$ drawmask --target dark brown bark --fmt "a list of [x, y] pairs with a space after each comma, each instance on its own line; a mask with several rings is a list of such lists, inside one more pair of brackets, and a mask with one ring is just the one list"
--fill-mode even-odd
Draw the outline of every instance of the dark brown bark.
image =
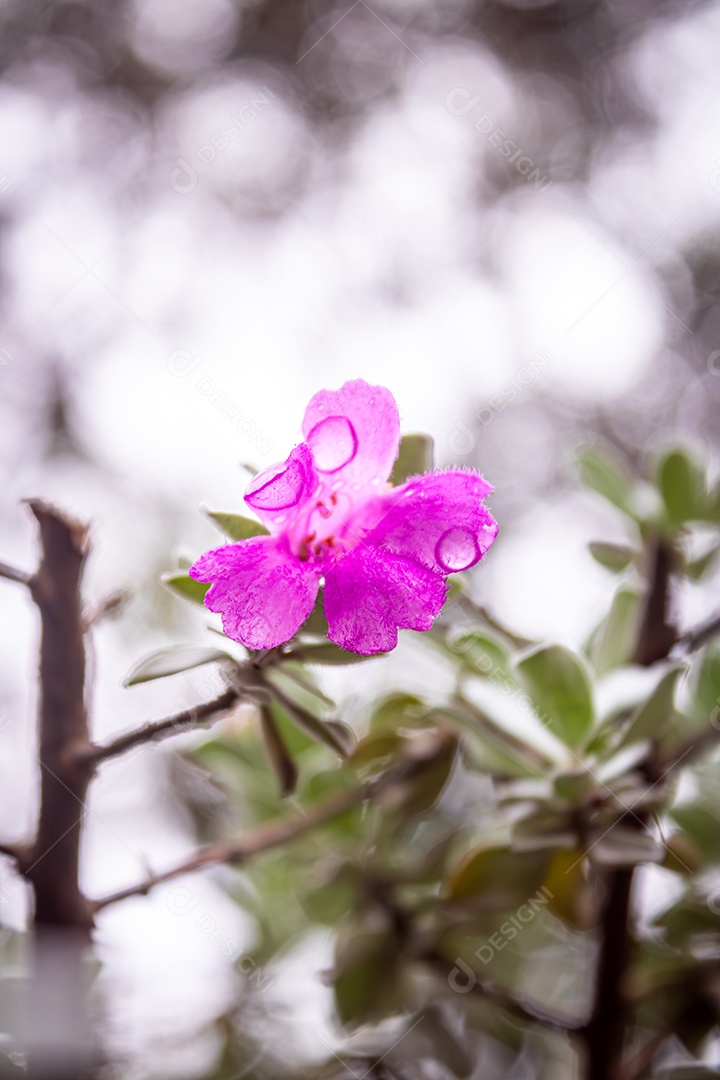
[[643, 666], [649, 666], [659, 660], [667, 657], [677, 639], [677, 632], [669, 617], [670, 589], [671, 577], [676, 565], [676, 555], [670, 543], [663, 538], [658, 537], [651, 551], [652, 566], [650, 572], [650, 583], [645, 602], [634, 662]]
[[[605, 881], [606, 895], [599, 926], [600, 949], [596, 974], [594, 1003], [591, 1017], [583, 1032], [587, 1059], [587, 1080], [620, 1080], [623, 1075], [623, 1053], [628, 1016], [624, 985], [633, 947], [632, 916], [631, 908], [634, 867], [621, 867], [612, 871]], [[634, 659], [635, 663], [648, 666], [666, 657], [677, 640], [677, 632], [669, 617], [671, 579], [676, 563], [676, 555], [670, 543], [659, 536], [652, 546], [650, 575]], [[644, 828], [644, 815], [633, 814], [627, 816], [626, 823], [637, 828]]]
[[42, 561], [27, 585], [41, 616], [39, 754], [41, 777], [41, 801], [37, 835], [30, 855], [26, 860], [25, 874], [34, 887], [36, 923], [40, 926], [76, 927], [89, 931], [92, 921], [89, 907], [78, 886], [79, 851], [84, 805], [92, 768], [82, 760], [82, 753], [89, 745], [88, 724], [85, 700], [85, 657], [80, 582], [88, 550], [87, 528], [40, 501], [32, 501], [29, 505], [39, 525], [42, 547]]

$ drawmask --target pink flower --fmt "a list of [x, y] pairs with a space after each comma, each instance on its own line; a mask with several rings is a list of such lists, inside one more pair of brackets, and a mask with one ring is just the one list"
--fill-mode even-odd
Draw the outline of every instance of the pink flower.
[[204, 599], [209, 610], [221, 613], [225, 634], [251, 649], [267, 649], [287, 642], [310, 616], [322, 581], [329, 638], [344, 649], [361, 654], [384, 652], [397, 646], [398, 628], [428, 631], [445, 601], [447, 575], [471, 567], [480, 560], [496, 538], [497, 524], [482, 501], [493, 489], [476, 471], [452, 469], [412, 477], [399, 488], [386, 484], [398, 451], [400, 436], [398, 408], [389, 390], [357, 380], [345, 383], [338, 391], [320, 391], [310, 400], [303, 422], [304, 441], [285, 460], [254, 477], [244, 499], [271, 533], [218, 548], [203, 555], [188, 571], [196, 581], [213, 582]]

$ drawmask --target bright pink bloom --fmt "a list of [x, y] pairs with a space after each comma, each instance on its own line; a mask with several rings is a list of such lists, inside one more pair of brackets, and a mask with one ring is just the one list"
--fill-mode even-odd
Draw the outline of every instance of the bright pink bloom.
[[213, 583], [205, 598], [206, 607], [222, 614], [224, 633], [251, 649], [270, 649], [291, 639], [311, 613], [322, 580], [330, 639], [345, 649], [361, 654], [384, 652], [396, 647], [399, 628], [428, 631], [445, 601], [447, 575], [470, 567], [479, 561], [496, 538], [497, 525], [482, 501], [493, 489], [476, 471], [451, 469], [413, 477], [400, 487], [387, 486], [400, 441], [399, 413], [389, 390], [357, 380], [346, 383], [337, 391], [320, 391], [310, 401], [302, 424], [305, 441], [295, 448], [284, 463], [270, 467], [252, 480], [244, 499], [271, 533], [208, 551], [188, 571], [195, 580]]

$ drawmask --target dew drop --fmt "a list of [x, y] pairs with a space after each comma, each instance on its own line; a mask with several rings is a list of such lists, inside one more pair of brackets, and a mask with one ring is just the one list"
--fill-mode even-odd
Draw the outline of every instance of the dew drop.
[[458, 572], [468, 568], [478, 561], [481, 554], [475, 535], [468, 529], [461, 527], [452, 527], [441, 536], [436, 546], [435, 553], [438, 563], [448, 572]]

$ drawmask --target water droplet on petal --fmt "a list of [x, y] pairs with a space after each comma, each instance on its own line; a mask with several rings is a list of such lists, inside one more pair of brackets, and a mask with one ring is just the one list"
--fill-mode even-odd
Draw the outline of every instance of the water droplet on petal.
[[311, 450], [315, 467], [320, 472], [331, 473], [348, 465], [357, 456], [358, 440], [354, 427], [346, 416], [328, 416], [316, 424], [307, 435], [306, 441]]
[[442, 534], [435, 548], [435, 556], [441, 567], [449, 573], [461, 571], [468, 568], [479, 560], [481, 553], [475, 535], [468, 529], [461, 527], [452, 527]]

